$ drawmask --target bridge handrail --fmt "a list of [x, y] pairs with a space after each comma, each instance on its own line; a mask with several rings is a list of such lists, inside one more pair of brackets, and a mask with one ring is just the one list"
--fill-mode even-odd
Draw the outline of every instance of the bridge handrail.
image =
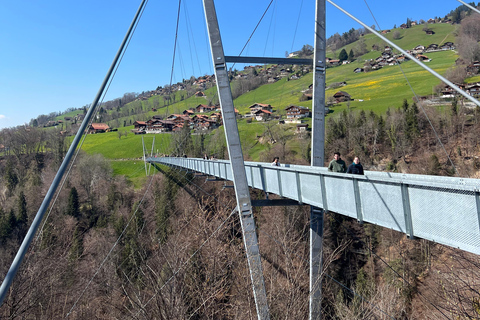
[[[480, 183], [478, 179], [366, 171], [364, 176], [329, 172], [327, 168], [292, 165], [273, 166], [269, 163], [253, 162], [244, 162], [249, 186], [324, 209], [405, 233], [410, 237], [418, 237], [455, 247], [480, 255]], [[230, 161], [225, 160], [205, 160], [197, 158], [148, 158], [148, 162], [155, 162], [199, 172], [231, 181]]]

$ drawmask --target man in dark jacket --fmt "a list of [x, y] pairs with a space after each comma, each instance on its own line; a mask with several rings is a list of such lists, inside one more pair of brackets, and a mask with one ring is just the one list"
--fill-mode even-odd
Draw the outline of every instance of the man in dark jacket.
[[364, 172], [363, 167], [358, 157], [355, 157], [353, 163], [348, 167], [347, 172], [348, 173], [355, 174], [364, 175]]
[[334, 159], [330, 162], [328, 167], [328, 171], [332, 172], [336, 172], [345, 173], [347, 168], [345, 162], [341, 159], [340, 154], [339, 152], [335, 152], [334, 155]]

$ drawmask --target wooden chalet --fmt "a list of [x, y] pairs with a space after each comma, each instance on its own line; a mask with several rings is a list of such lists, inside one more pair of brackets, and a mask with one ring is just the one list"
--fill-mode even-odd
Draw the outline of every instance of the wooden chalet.
[[133, 124], [135, 129], [145, 129], [147, 125], [148, 124], [144, 121], [135, 121]]
[[146, 122], [147, 125], [145, 131], [147, 133], [160, 133], [173, 131], [172, 130], [175, 125], [175, 122], [174, 122], [170, 120], [162, 120], [152, 119]]
[[471, 96], [476, 97], [480, 96], [480, 83], [475, 83], [473, 84], [467, 84], [465, 87], [466, 92], [471, 95]]
[[417, 54], [422, 53], [425, 51], [425, 46], [421, 45], [419, 45], [415, 47], [412, 51], [413, 54]]
[[310, 125], [306, 124], [300, 123], [302, 124], [297, 124], [296, 127], [296, 132], [298, 133], [302, 133], [307, 131], [308, 130], [308, 126]]
[[195, 109], [195, 110], [197, 113], [201, 113], [210, 112], [216, 110], [216, 107], [214, 106], [210, 106], [203, 104], [199, 104]]
[[97, 133], [101, 133], [105, 132], [110, 131], [110, 127], [105, 123], [92, 123], [88, 131], [88, 133], [92, 134]]
[[351, 96], [347, 92], [341, 91], [339, 91], [333, 95], [337, 103], [344, 102], [344, 101], [348, 101], [352, 100]]
[[255, 114], [257, 111], [262, 110], [266, 110], [270, 112], [271, 114], [273, 111], [273, 109], [270, 104], [266, 104], [256, 103], [249, 107], [250, 111], [251, 114]]
[[144, 121], [136, 121], [132, 124], [134, 125], [134, 129], [131, 129], [131, 133], [132, 132], [135, 134], [145, 134], [146, 132], [147, 123]]
[[310, 115], [310, 111], [308, 107], [299, 106], [291, 105], [285, 109], [286, 111], [287, 120], [288, 119], [297, 119], [307, 117], [311, 116]]
[[269, 112], [271, 111], [260, 109], [262, 110], [258, 110], [254, 113], [257, 121], [264, 121], [269, 120], [272, 116], [272, 112]]
[[427, 62], [431, 61], [431, 59], [424, 55], [418, 54], [416, 57], [418, 60]]
[[443, 50], [454, 50], [456, 48], [453, 42], [445, 42], [440, 48]]

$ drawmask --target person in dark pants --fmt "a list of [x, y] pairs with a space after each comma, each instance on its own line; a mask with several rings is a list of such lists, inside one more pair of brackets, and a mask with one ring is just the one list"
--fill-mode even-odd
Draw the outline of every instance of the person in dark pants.
[[336, 172], [345, 173], [347, 168], [346, 165], [346, 163], [342, 160], [339, 152], [335, 152], [334, 155], [334, 159], [330, 162], [328, 167], [328, 171], [332, 172]]
[[362, 175], [364, 175], [364, 172], [363, 167], [358, 157], [355, 157], [353, 163], [348, 167], [347, 172], [348, 173]]

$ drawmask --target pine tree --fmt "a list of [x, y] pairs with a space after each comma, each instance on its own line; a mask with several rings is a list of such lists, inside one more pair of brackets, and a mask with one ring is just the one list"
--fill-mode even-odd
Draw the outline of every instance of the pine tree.
[[78, 193], [75, 187], [72, 187], [69, 194], [67, 209], [66, 214], [74, 217], [77, 218], [80, 216], [79, 204], [79, 200]]
[[7, 188], [10, 193], [11, 194], [19, 182], [18, 177], [15, 172], [13, 168], [11, 163], [8, 163], [6, 167], [4, 176], [5, 183]]
[[405, 134], [408, 141], [412, 141], [419, 136], [418, 116], [417, 118], [418, 111], [418, 108], [415, 102], [410, 106], [409, 106], [405, 114], [406, 130]]
[[27, 207], [26, 198], [23, 191], [21, 191], [18, 198], [17, 203], [17, 210], [18, 210], [16, 219], [19, 232], [18, 234], [19, 240], [23, 239], [26, 234], [28, 229], [27, 224], [28, 226], [28, 220]]
[[339, 55], [339, 60], [342, 61], [348, 60], [348, 55], [345, 49], [342, 49]]
[[348, 58], [349, 61], [353, 61], [354, 59], [354, 53], [352, 48], [349, 53]]

